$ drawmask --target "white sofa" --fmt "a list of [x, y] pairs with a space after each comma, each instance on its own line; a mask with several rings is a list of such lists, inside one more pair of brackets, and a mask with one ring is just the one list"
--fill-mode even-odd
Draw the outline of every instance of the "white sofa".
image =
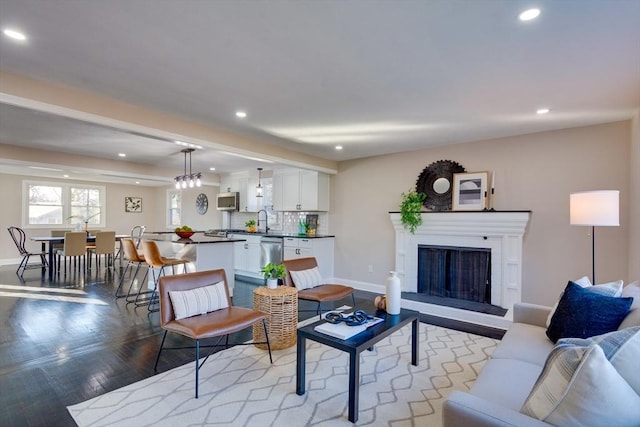
[[[469, 392], [454, 391], [445, 401], [443, 409], [443, 423], [444, 427], [546, 426], [552, 425], [521, 413], [520, 410], [541, 373], [548, 355], [554, 346], [546, 335], [546, 320], [552, 308], [522, 303], [514, 305], [514, 321], [495, 350], [491, 358], [483, 367], [478, 378]], [[640, 285], [635, 284], [635, 289], [630, 285], [628, 294], [635, 297], [631, 311], [620, 326], [620, 329], [632, 326], [640, 326]]]

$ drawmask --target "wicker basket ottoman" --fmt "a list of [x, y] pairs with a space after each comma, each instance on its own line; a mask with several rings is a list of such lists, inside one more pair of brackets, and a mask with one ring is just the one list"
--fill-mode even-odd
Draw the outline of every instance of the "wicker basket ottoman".
[[[275, 289], [270, 289], [265, 286], [254, 289], [253, 293], [254, 297], [254, 309], [264, 312], [267, 316], [266, 318], [270, 345], [272, 350], [284, 349], [296, 345], [297, 339], [298, 301], [296, 288], [287, 286], [280, 286]], [[265, 341], [264, 330], [262, 323], [256, 323], [253, 327], [253, 341]], [[256, 344], [256, 348], [267, 349], [266, 344]]]

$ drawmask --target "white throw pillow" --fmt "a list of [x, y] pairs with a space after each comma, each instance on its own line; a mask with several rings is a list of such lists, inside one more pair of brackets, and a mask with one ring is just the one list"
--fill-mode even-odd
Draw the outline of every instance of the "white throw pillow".
[[295, 286], [298, 290], [302, 290], [312, 288], [319, 285], [323, 284], [322, 278], [319, 271], [317, 267], [305, 270], [294, 271], [290, 271], [291, 277], [293, 281]]
[[225, 287], [224, 280], [212, 285], [184, 291], [170, 291], [169, 293], [176, 320], [203, 314], [225, 308], [229, 307]]
[[[605, 351], [611, 352], [606, 346], [602, 347], [591, 339], [585, 340], [568, 339], [559, 341], [550, 354], [543, 370], [522, 408], [520, 412], [557, 426], [575, 426], [579, 425], [600, 426], [637, 426], [640, 419], [640, 397], [611, 362], [607, 358]], [[618, 352], [622, 352], [618, 364], [623, 367], [632, 360], [638, 360], [640, 355], [632, 335], [627, 334], [628, 340], [620, 344], [631, 344]], [[605, 335], [620, 334], [619, 332]], [[610, 339], [609, 344], [616, 340]]]
[[630, 313], [626, 317], [620, 325], [618, 329], [619, 330], [634, 326], [640, 326], [640, 281], [635, 281], [628, 285], [623, 288], [621, 297], [632, 297], [634, 298]]
[[[622, 296], [623, 284], [624, 284], [623, 280], [595, 285], [593, 285], [588, 277], [585, 276], [572, 282], [584, 288], [589, 288], [594, 291], [607, 296], [618, 297]], [[559, 301], [562, 296], [562, 292], [557, 301], [552, 307], [550, 312], [546, 320], [546, 326], [548, 329], [552, 318], [558, 306]]]

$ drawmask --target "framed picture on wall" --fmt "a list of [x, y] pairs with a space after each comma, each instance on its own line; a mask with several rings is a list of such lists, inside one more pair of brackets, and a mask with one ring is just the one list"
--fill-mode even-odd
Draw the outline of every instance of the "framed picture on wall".
[[473, 211], [482, 210], [487, 207], [487, 199], [488, 195], [487, 190], [488, 176], [488, 172], [475, 172], [471, 173], [457, 173], [453, 175], [453, 187], [452, 210], [457, 211]]
[[140, 197], [125, 197], [125, 212], [130, 213], [141, 213], [142, 211], [142, 198]]

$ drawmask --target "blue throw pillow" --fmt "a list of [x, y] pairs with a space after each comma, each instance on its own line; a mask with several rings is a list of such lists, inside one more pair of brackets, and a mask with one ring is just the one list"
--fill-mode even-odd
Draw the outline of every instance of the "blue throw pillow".
[[549, 339], [555, 343], [562, 338], [586, 338], [607, 333], [617, 329], [628, 313], [634, 298], [611, 297], [580, 286], [570, 281], [567, 286], [560, 300], [546, 332]]

